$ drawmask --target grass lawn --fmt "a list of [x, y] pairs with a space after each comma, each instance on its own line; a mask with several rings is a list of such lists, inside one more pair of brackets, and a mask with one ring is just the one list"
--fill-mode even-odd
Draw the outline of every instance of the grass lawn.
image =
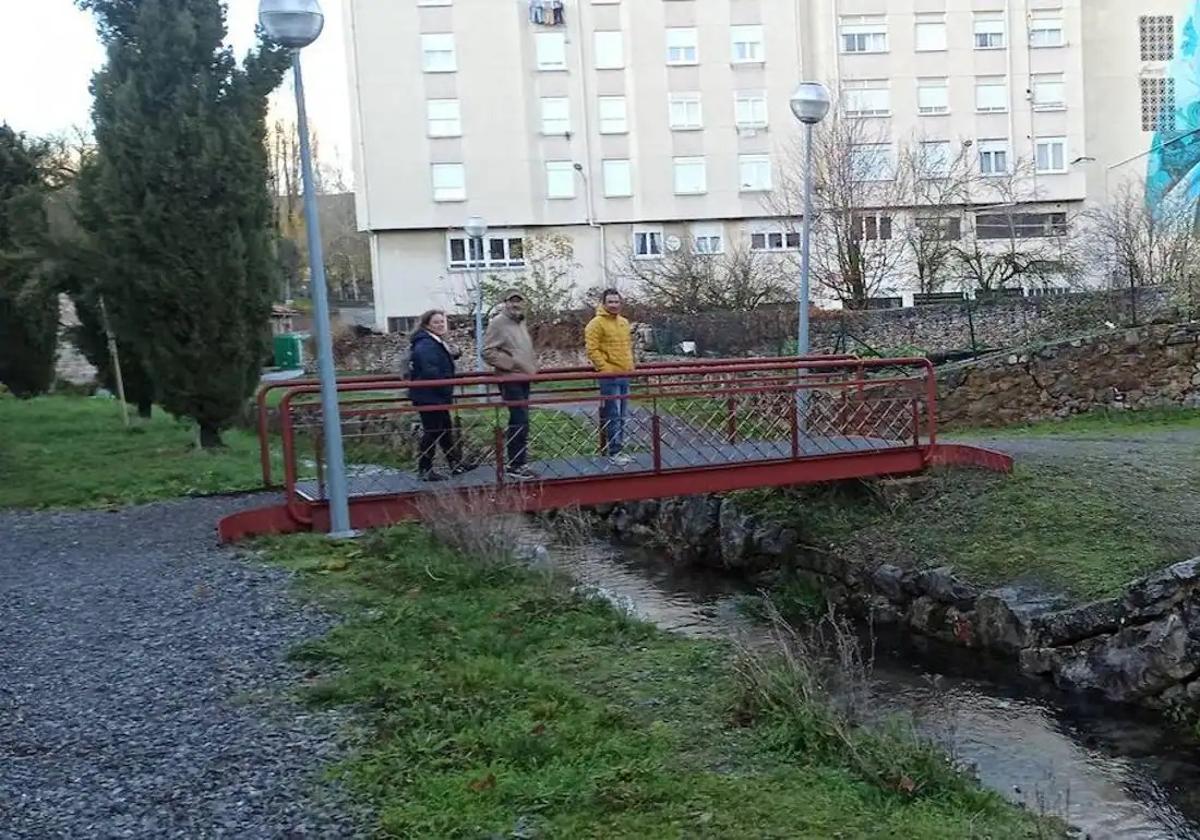
[[0, 508], [102, 507], [131, 504], [187, 495], [253, 489], [262, 486], [256, 435], [240, 430], [229, 430], [222, 436], [228, 448], [214, 452], [197, 451], [193, 424], [177, 421], [157, 409], [151, 422], [133, 420], [137, 428], [127, 431], [122, 424], [119, 406], [115, 401], [82, 397], [48, 396], [24, 401], [0, 396], [0, 496]]
[[[748, 706], [735, 678], [726, 644], [673, 637], [572, 592], [563, 581], [521, 567], [481, 563], [437, 545], [418, 527], [408, 526], [371, 535], [352, 545], [304, 536], [261, 542], [266, 557], [297, 570], [308, 594], [345, 613], [345, 624], [293, 654], [315, 674], [303, 693], [314, 706], [354, 706], [365, 714], [366, 734], [358, 752], [332, 772], [374, 807], [382, 837], [694, 838], [1058, 837], [1057, 828], [1014, 809], [951, 770], [941, 755], [900, 735], [854, 731], [847, 744], [832, 737], [830, 709]], [[870, 774], [849, 753], [876, 759]]]
[[[971, 470], [939, 470], [930, 476], [928, 489], [918, 498], [892, 506], [866, 485], [753, 491], [743, 494], [748, 509], [795, 526], [807, 544], [830, 548], [846, 556], [870, 558], [907, 567], [949, 566], [980, 585], [997, 585], [1023, 580], [1083, 601], [1117, 594], [1132, 580], [1199, 552], [1200, 545], [1185, 545], [1168, 530], [1151, 527], [1136, 509], [1155, 500], [1148, 487], [1138, 504], [1131, 503], [1129, 487], [1095, 474], [1060, 465], [1019, 463], [1010, 477]], [[1157, 514], [1170, 517], [1170, 507]]]

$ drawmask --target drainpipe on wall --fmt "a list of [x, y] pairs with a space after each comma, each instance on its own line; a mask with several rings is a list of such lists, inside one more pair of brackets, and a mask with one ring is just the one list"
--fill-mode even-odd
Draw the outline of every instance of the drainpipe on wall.
[[591, 112], [592, 101], [589, 93], [588, 78], [587, 74], [589, 69], [583, 23], [583, 3], [577, 5], [576, 26], [581, 67], [580, 73], [583, 107], [583, 131], [585, 159], [583, 163], [575, 162], [575, 169], [585, 182], [586, 222], [589, 227], [598, 230], [598, 243], [600, 264], [603, 287], [608, 288], [609, 284], [606, 238], [606, 231], [604, 225], [596, 221], [594, 197], [591, 174], [591, 169], [593, 158], [592, 145]]

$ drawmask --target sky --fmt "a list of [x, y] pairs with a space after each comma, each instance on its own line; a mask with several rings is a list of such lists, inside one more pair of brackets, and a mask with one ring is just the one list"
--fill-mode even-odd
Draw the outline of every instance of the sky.
[[[0, 120], [17, 130], [36, 135], [62, 133], [90, 125], [91, 96], [87, 90], [92, 74], [104, 62], [104, 53], [97, 39], [91, 15], [76, 9], [73, 0], [0, 0]], [[341, 0], [321, 0], [327, 23], [320, 39], [303, 52], [304, 76], [310, 122], [320, 139], [322, 157], [341, 166], [348, 182], [352, 180], [349, 101], [342, 30]], [[253, 46], [258, 0], [226, 0], [229, 41], [241, 57]], [[281, 118], [294, 119], [294, 96], [290, 75], [272, 100], [272, 111]]]

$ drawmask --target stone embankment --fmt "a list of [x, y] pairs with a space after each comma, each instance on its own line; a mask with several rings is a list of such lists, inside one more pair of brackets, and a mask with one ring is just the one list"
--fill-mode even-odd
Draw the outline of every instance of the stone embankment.
[[752, 573], [782, 567], [791, 568], [819, 587], [832, 602], [874, 622], [1011, 660], [1027, 675], [1048, 677], [1063, 689], [1101, 693], [1110, 700], [1160, 708], [1179, 705], [1200, 706], [1200, 558], [1180, 563], [1130, 585], [1122, 596], [1078, 606], [1015, 586], [983, 590], [956, 576], [950, 568], [906, 569], [884, 562], [853, 560], [804, 544], [795, 530], [741, 511], [734, 499], [715, 496], [694, 496], [602, 506], [593, 511], [615, 540], [662, 547], [674, 560]]

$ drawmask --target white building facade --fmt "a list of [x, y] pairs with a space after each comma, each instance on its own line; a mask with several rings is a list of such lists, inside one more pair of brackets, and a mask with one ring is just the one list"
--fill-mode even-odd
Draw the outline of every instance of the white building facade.
[[[1037, 188], [1029, 223], [1052, 226], [1146, 169], [1146, 154], [1176, 101], [1169, 71], [1192, 4], [1181, 0], [794, 0], [344, 0], [352, 95], [359, 227], [371, 234], [378, 329], [407, 329], [413, 316], [433, 306], [462, 310], [473, 255], [461, 228], [468, 215], [482, 216], [489, 225], [482, 270], [498, 276], [524, 268], [524, 242], [544, 232], [570, 237], [581, 288], [618, 284], [627, 259], [654, 259], [672, 247], [717, 252], [736, 240], [755, 250], [794, 250], [793, 222], [767, 210], [799, 131], [787, 99], [800, 79], [821, 79], [840, 92], [843, 112], [871, 122], [895, 147], [919, 141], [965, 149], [982, 175], [1002, 174], [1027, 159]], [[900, 278], [890, 294], [909, 294]]]

